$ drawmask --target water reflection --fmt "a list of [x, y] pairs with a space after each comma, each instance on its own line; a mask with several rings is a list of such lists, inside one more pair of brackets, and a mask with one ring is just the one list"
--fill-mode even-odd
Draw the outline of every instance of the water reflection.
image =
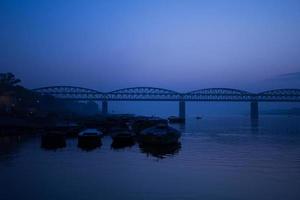
[[126, 148], [130, 148], [134, 146], [135, 145], [135, 141], [134, 140], [122, 141], [116, 141], [114, 140], [111, 144], [111, 148], [115, 150], [123, 149]]
[[[83, 153], [77, 148], [78, 138], [66, 138], [67, 145], [64, 150], [54, 154], [40, 149], [41, 137], [37, 136], [5, 137], [0, 137], [0, 199], [35, 199], [52, 200], [54, 193], [60, 199], [108, 199], [177, 199], [234, 199], [242, 199], [246, 200], [259, 199], [284, 199], [289, 200], [300, 199], [300, 192], [298, 188], [300, 183], [300, 117], [268, 117], [260, 116], [259, 125], [254, 120], [252, 124], [249, 118], [205, 118], [201, 120], [187, 121], [180, 144], [164, 147], [136, 145], [129, 148], [113, 142], [109, 136], [102, 138], [103, 147], [99, 150]], [[99, 148], [88, 145], [81, 148], [88, 151]], [[257, 128], [259, 128], [257, 135], [252, 134]], [[115, 152], [117, 148], [126, 149]], [[251, 195], [249, 195], [249, 186], [251, 190]]]
[[251, 119], [251, 132], [254, 133], [258, 133], [259, 131], [259, 119]]
[[167, 145], [149, 145], [140, 143], [139, 146], [141, 152], [144, 153], [148, 156], [150, 155], [157, 158], [162, 159], [163, 159], [167, 157], [173, 156], [179, 153], [179, 152], [181, 148], [181, 144], [179, 141], [178, 143]]
[[13, 155], [18, 152], [19, 149], [22, 144], [22, 143], [24, 139], [20, 136], [13, 136], [9, 137], [0, 137], [0, 161], [3, 160], [8, 159], [9, 157], [9, 155]]
[[87, 151], [91, 151], [101, 147], [102, 145], [102, 141], [100, 140], [78, 140], [78, 147], [82, 150]]
[[65, 148], [66, 146], [66, 137], [64, 135], [58, 134], [47, 134], [42, 136], [41, 137], [41, 148], [48, 150], [56, 150], [60, 148]]

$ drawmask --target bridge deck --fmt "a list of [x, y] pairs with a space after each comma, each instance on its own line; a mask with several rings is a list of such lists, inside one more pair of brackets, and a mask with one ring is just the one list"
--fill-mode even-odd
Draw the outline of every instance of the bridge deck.
[[253, 93], [246, 91], [227, 88], [213, 88], [203, 89], [185, 93], [181, 93], [167, 89], [148, 87], [142, 87], [128, 88], [117, 90], [110, 92], [102, 92], [95, 90], [80, 87], [66, 86], [54, 86], [50, 87], [45, 87], [32, 90], [45, 95], [51, 95], [61, 99], [72, 100], [91, 100], [124, 101], [220, 101], [243, 102], [250, 102], [254, 101], [263, 102], [300, 102], [300, 89], [281, 89], [271, 90], [259, 93]]

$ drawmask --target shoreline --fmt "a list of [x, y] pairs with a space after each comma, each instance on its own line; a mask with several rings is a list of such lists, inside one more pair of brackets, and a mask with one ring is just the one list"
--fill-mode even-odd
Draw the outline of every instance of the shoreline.
[[138, 116], [126, 114], [119, 115], [93, 116], [77, 117], [73, 119], [67, 119], [56, 118], [52, 119], [46, 118], [29, 118], [9, 116], [0, 116], [0, 136], [36, 135], [44, 133], [42, 132], [50, 131], [54, 130], [59, 131], [69, 136], [73, 136], [81, 130], [88, 127], [99, 128], [105, 132], [110, 129], [116, 127], [121, 127], [127, 124], [131, 124], [138, 121], [151, 121], [164, 122], [168, 123], [168, 120], [163, 118], [158, 117]]

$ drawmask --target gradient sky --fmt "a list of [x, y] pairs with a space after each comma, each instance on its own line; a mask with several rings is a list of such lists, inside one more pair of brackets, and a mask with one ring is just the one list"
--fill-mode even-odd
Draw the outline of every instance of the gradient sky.
[[193, 0], [90, 0], [0, 0], [0, 72], [12, 72], [22, 79], [25, 86], [33, 88], [52, 85], [70, 85], [86, 87], [104, 91], [133, 86], [149, 86], [162, 87], [182, 91], [187, 91], [209, 87], [230, 87], [255, 91], [267, 89], [289, 87], [300, 88], [300, 0], [209, 0], [205, 1]]

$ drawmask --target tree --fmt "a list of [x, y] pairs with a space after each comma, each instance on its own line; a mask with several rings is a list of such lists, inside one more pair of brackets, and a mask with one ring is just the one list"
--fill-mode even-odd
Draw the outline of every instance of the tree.
[[16, 78], [14, 74], [10, 73], [0, 73], [0, 84], [3, 88], [3, 86], [6, 87], [16, 86], [17, 84], [21, 82], [21, 80]]

